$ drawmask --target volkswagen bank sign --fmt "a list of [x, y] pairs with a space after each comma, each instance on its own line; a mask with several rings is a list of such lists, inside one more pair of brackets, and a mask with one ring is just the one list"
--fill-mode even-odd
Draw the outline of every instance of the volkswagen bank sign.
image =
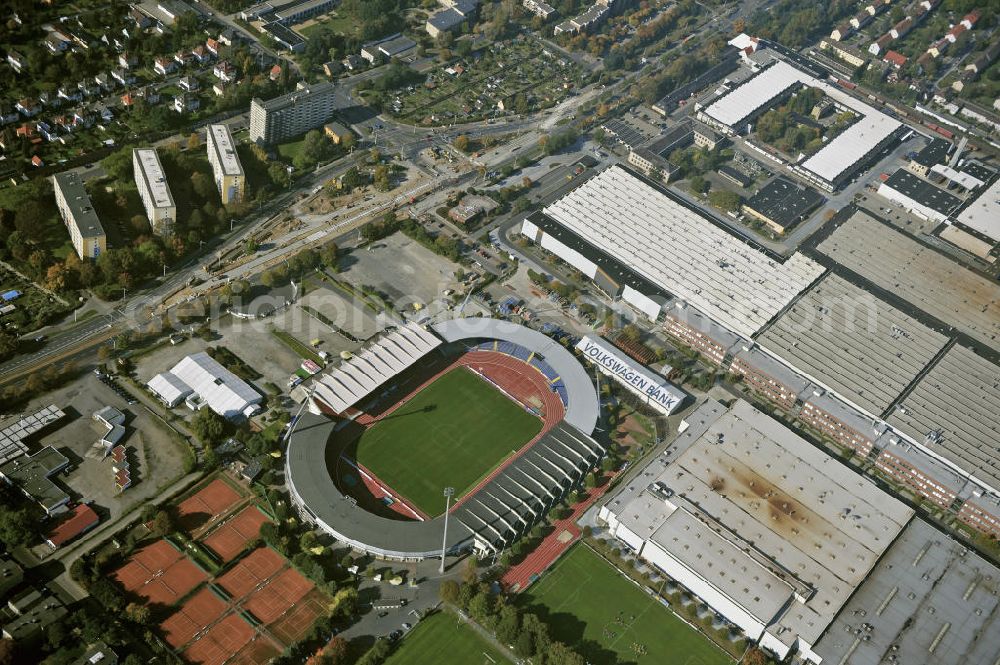
[[606, 374], [612, 377], [646, 400], [648, 404], [667, 414], [672, 413], [681, 403], [685, 397], [684, 393], [657, 374], [624, 355], [605, 341], [584, 336], [576, 347], [589, 361], [595, 364]]

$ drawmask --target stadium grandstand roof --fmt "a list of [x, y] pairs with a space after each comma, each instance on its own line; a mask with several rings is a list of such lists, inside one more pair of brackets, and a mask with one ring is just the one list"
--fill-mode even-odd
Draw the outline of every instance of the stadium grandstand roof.
[[963, 346], [955, 345], [944, 354], [886, 418], [887, 422], [935, 456], [945, 459], [1000, 492], [1000, 457], [998, 453], [1000, 438], [1000, 367]]
[[375, 343], [361, 350], [332, 370], [315, 377], [313, 384], [314, 398], [336, 413], [342, 413], [369, 395], [379, 386], [414, 364], [422, 357], [441, 344], [441, 339], [416, 323], [411, 322], [381, 336]]
[[880, 416], [946, 345], [949, 337], [926, 326], [911, 316], [837, 275], [830, 273], [805, 294], [757, 338], [757, 342], [814, 381], [873, 416]]
[[913, 515], [912, 510], [819, 449], [808, 444], [794, 432], [741, 399], [728, 408], [711, 399], [685, 418], [687, 426], [664, 455], [658, 456], [601, 510], [614, 516], [611, 523], [620, 539], [623, 532], [614, 523], [624, 526], [626, 537], [644, 541], [643, 556], [652, 561], [672, 561], [697, 581], [697, 585], [750, 614], [776, 640], [791, 647], [797, 639], [813, 645]]
[[645, 279], [688, 302], [715, 321], [738, 333], [748, 336], [756, 332], [824, 272], [822, 266], [798, 252], [783, 263], [717, 226], [693, 208], [656, 188], [619, 166], [612, 166], [543, 210], [546, 215]]

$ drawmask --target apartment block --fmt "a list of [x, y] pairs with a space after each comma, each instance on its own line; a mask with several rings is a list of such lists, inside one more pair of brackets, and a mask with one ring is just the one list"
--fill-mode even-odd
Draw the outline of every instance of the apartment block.
[[176, 219], [176, 206], [168, 185], [164, 170], [155, 149], [149, 148], [133, 150], [133, 164], [136, 184], [153, 232], [161, 236], [172, 235]]
[[298, 136], [311, 129], [322, 127], [329, 119], [335, 109], [335, 86], [329, 81], [310, 85], [301, 84], [297, 90], [267, 101], [254, 98], [251, 103], [250, 138], [256, 142], [268, 144], [277, 143]]
[[91, 202], [80, 176], [73, 172], [55, 174], [52, 178], [57, 207], [69, 233], [74, 248], [81, 259], [96, 259], [107, 249], [105, 232]]
[[745, 342], [741, 337], [718, 325], [692, 308], [679, 305], [665, 309], [664, 330], [687, 346], [694, 349], [710, 361], [719, 366], [723, 365], [731, 349]]
[[242, 202], [246, 194], [246, 180], [244, 171], [235, 147], [232, 135], [227, 125], [221, 124], [212, 124], [207, 127], [206, 143], [208, 160], [212, 168], [215, 181], [222, 203], [227, 205]]
[[747, 386], [784, 409], [789, 410], [796, 404], [799, 395], [809, 387], [809, 382], [788, 368], [755, 347], [745, 347], [739, 351], [730, 366], [730, 372], [742, 375]]

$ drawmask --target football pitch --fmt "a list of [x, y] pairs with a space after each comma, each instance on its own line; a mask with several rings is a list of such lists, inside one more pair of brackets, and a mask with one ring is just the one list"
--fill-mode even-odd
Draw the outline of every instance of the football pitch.
[[426, 514], [433, 516], [444, 512], [443, 487], [455, 487], [455, 499], [460, 498], [504, 459], [518, 450], [541, 430], [542, 422], [470, 370], [458, 366], [438, 378], [407, 402], [366, 430], [357, 443], [357, 460], [392, 488]]
[[584, 545], [578, 543], [548, 572], [537, 582], [529, 587], [521, 599], [526, 605], [537, 609], [550, 628], [553, 638], [572, 646], [589, 662], [595, 665], [611, 665], [615, 663], [633, 663], [639, 665], [729, 665], [734, 661], [704, 636], [678, 618], [670, 611], [619, 574], [613, 567]]
[[508, 661], [469, 627], [461, 623], [453, 614], [446, 612], [440, 612], [421, 621], [403, 641], [396, 652], [386, 661], [385, 665], [425, 665], [429, 663], [448, 663], [448, 665], [508, 665]]

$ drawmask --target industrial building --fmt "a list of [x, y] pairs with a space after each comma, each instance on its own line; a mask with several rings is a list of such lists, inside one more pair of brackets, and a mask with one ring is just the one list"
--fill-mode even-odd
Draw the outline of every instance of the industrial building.
[[913, 156], [908, 163], [907, 168], [917, 175], [923, 177], [927, 177], [932, 167], [947, 162], [949, 153], [952, 147], [952, 143], [944, 138], [932, 138], [930, 142]]
[[1000, 284], [965, 267], [961, 263], [862, 211], [857, 211], [817, 246], [818, 251], [867, 280], [969, 336], [979, 342], [1000, 352]]
[[479, 0], [438, 0], [443, 7], [431, 15], [425, 23], [425, 29], [430, 36], [435, 39], [445, 32], [450, 32], [460, 26], [464, 22], [472, 20], [478, 9]]
[[147, 383], [147, 387], [162, 401], [169, 406], [174, 406], [185, 400], [190, 407], [195, 410], [205, 407], [226, 418], [235, 419], [251, 416], [259, 411], [263, 397], [256, 389], [224, 367], [204, 351], [185, 357], [168, 372], [156, 375]]
[[410, 39], [397, 33], [397, 34], [381, 40], [364, 45], [360, 52], [361, 57], [373, 65], [377, 64], [382, 61], [401, 56], [416, 47], [416, 43]]
[[207, 156], [213, 171], [213, 176], [223, 204], [228, 205], [242, 202], [246, 195], [246, 179], [243, 167], [238, 156], [233, 138], [228, 126], [224, 124], [212, 124], [207, 127], [206, 140]]
[[954, 220], [964, 226], [996, 242], [1000, 242], [1000, 176], [994, 175], [991, 184], [976, 195], [975, 199], [970, 203], [955, 216]]
[[[627, 161], [638, 170], [655, 181], [670, 182], [678, 171], [677, 167], [670, 163], [668, 159], [672, 152], [690, 145], [694, 139], [694, 132], [690, 123], [685, 122], [677, 124], [669, 130], [665, 134], [654, 139], [630, 148]], [[612, 126], [606, 123], [605, 127]]]
[[743, 213], [761, 221], [775, 233], [782, 234], [807, 218], [810, 213], [822, 204], [823, 197], [810, 188], [798, 185], [785, 177], [776, 177], [759, 190], [740, 207]]
[[66, 468], [69, 464], [68, 458], [51, 446], [46, 446], [33, 455], [22, 455], [0, 465], [0, 479], [16, 487], [27, 497], [37, 502], [48, 516], [62, 513], [70, 498], [68, 494], [51, 480], [52, 476]]
[[731, 235], [681, 200], [660, 190], [616, 164], [592, 178], [583, 185], [524, 221], [520, 232], [577, 269], [610, 294], [620, 297], [654, 321], [662, 310], [667, 292], [695, 307], [712, 320], [737, 333], [750, 337], [823, 273], [823, 267], [798, 252], [783, 262], [746, 242]]
[[782, 660], [795, 649], [801, 659], [818, 664], [823, 658], [814, 646], [910, 519], [914, 511], [741, 399], [728, 408], [711, 400], [686, 417], [674, 445], [648, 463], [645, 469], [600, 508], [600, 517], [607, 522], [610, 533], [636, 553], [639, 558], [663, 571]]
[[82, 180], [76, 172], [68, 171], [54, 175], [52, 179], [57, 207], [69, 233], [72, 244], [80, 259], [97, 259], [107, 248], [106, 234], [87, 193]]
[[850, 599], [816, 645], [813, 651], [827, 663], [835, 665], [929, 664], [995, 665], [1000, 649], [1000, 569], [922, 520], [916, 519], [907, 526]]
[[326, 81], [310, 85], [300, 84], [296, 90], [267, 101], [256, 98], [251, 101], [249, 135], [252, 141], [267, 144], [279, 143], [302, 134], [309, 130], [320, 127], [328, 121], [336, 107], [335, 96], [336, 89], [333, 83]]
[[878, 186], [878, 194], [898, 204], [922, 219], [940, 223], [946, 220], [962, 203], [961, 199], [904, 169], [898, 169]]
[[27, 454], [27, 440], [38, 435], [64, 417], [65, 413], [54, 405], [50, 405], [39, 410], [22, 417], [0, 429], [0, 465], [23, 455]]
[[855, 122], [813, 155], [793, 168], [822, 189], [834, 192], [873, 156], [891, 142], [904, 127], [899, 122], [842, 90], [782, 60], [774, 60], [772, 64], [750, 79], [716, 100], [698, 113], [700, 120], [732, 134], [742, 134], [748, 132], [756, 118], [805, 86], [819, 89], [834, 102], [838, 109], [849, 110], [859, 117]]
[[831, 272], [799, 299], [756, 339], [758, 343], [812, 380], [870, 415], [879, 416], [894, 402], [946, 344], [950, 338]]
[[177, 209], [168, 184], [161, 162], [155, 149], [151, 148], [133, 149], [133, 164], [136, 184], [153, 232], [158, 236], [172, 236], [177, 217]]
[[889, 424], [921, 445], [932, 455], [958, 467], [963, 472], [1000, 494], [1000, 457], [997, 453], [997, 446], [1000, 441], [1000, 367], [965, 347], [956, 344], [946, 352], [916, 384], [885, 419]]

